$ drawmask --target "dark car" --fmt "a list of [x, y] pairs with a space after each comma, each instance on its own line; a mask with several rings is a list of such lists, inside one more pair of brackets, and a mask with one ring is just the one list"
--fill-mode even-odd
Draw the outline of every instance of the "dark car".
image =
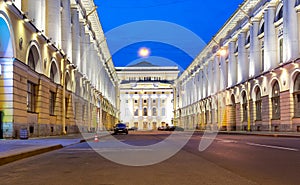
[[137, 131], [138, 129], [138, 128], [134, 126], [135, 127], [131, 127], [127, 129], [130, 131]]
[[166, 130], [171, 131], [184, 131], [184, 128], [177, 126], [169, 126], [169, 128], [168, 126]]
[[119, 123], [115, 125], [114, 130], [114, 134], [123, 133], [128, 134], [128, 130], [126, 124], [122, 123]]

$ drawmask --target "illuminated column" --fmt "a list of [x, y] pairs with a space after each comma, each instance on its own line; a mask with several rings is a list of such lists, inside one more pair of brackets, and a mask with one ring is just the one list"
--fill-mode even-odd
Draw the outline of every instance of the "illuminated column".
[[236, 60], [234, 52], [235, 52], [235, 42], [233, 41], [231, 41], [228, 46], [228, 53], [229, 51], [228, 55], [229, 55], [228, 57], [229, 61], [228, 68], [229, 66], [228, 75], [228, 87], [230, 87], [234, 85], [235, 83], [236, 85], [237, 80], [236, 76], [237, 78], [236, 69], [237, 71], [236, 64]]
[[246, 33], [245, 32], [241, 32], [238, 36], [238, 51], [237, 74], [237, 81], [238, 83], [244, 81], [248, 78], [249, 74], [248, 75], [249, 70], [249, 66], [247, 54], [245, 46], [246, 37]]
[[16, 7], [20, 10], [22, 10], [22, 0], [15, 0], [14, 3]]
[[207, 96], [207, 87], [208, 89], [207, 84], [208, 79], [207, 74], [207, 65], [204, 65], [203, 68], [203, 98], [206, 98]]
[[219, 91], [220, 85], [220, 71], [219, 67], [220, 57], [221, 56], [217, 55], [214, 58], [214, 67], [213, 65], [214, 71], [214, 80], [212, 81], [213, 83], [213, 93], [217, 93]]
[[228, 82], [228, 78], [227, 63], [225, 59], [225, 56], [222, 56], [221, 54], [220, 59], [220, 64], [218, 72], [219, 70], [219, 77], [216, 79], [219, 79], [220, 83], [219, 88], [218, 86], [218, 91], [226, 89]]
[[83, 56], [85, 58], [85, 62], [83, 64], [83, 73], [87, 75], [88, 77], [89, 79], [90, 77], [88, 73], [88, 64], [90, 61], [90, 47], [91, 49], [90, 41], [90, 37], [88, 33], [85, 33], [85, 52]]
[[297, 14], [294, 7], [295, 5], [295, 0], [283, 0], [283, 20], [284, 18], [283, 25], [283, 62], [286, 62], [297, 57], [298, 57], [298, 40], [299, 42], [298, 35], [298, 29], [296, 25], [297, 25]]
[[274, 24], [275, 12], [275, 6], [272, 5], [268, 7], [264, 15], [265, 22], [264, 43], [264, 53], [265, 51], [264, 60], [264, 71], [266, 71], [276, 66], [278, 62], [277, 61], [277, 45], [278, 38], [277, 40], [276, 32]]
[[81, 64], [79, 63], [81, 62], [80, 57], [80, 31], [79, 16], [77, 8], [73, 8], [71, 9], [72, 21], [72, 60], [75, 65], [77, 65], [77, 67], [80, 67]]
[[260, 46], [258, 36], [259, 24], [259, 20], [254, 20], [253, 19], [252, 24], [250, 27], [250, 58], [249, 75], [251, 77], [257, 75], [260, 73], [260, 67], [261, 69], [260, 62]]
[[80, 72], [84, 73], [85, 66], [84, 66], [86, 62], [86, 46], [85, 42], [86, 44], [85, 37], [85, 30], [84, 23], [82, 22], [80, 22], [80, 64], [79, 69], [80, 67]]
[[46, 25], [46, 35], [51, 38], [53, 43], [54, 41], [55, 45], [61, 45], [61, 43], [59, 42], [61, 39], [61, 16], [60, 9], [61, 7], [60, 0], [47, 0], [46, 3], [47, 10], [46, 11], [47, 24]]
[[203, 72], [200, 68], [199, 73], [199, 80], [200, 78], [199, 83], [199, 90], [198, 88], [199, 100], [201, 100], [203, 98], [202, 93], [203, 81], [202, 74], [203, 76]]
[[208, 73], [208, 81], [207, 85], [208, 89], [208, 94], [207, 94], [208, 96], [212, 94], [213, 88], [214, 78], [213, 80], [215, 70], [214, 67], [214, 61], [209, 61], [208, 64], [207, 68], [208, 72], [207, 75]]
[[67, 55], [70, 61], [74, 62], [72, 59], [72, 39], [71, 20], [71, 12], [70, 1], [68, 0], [62, 0], [62, 9], [61, 26], [62, 26], [61, 39], [62, 48]]
[[28, 12], [28, 16], [30, 20], [31, 18], [33, 22], [36, 27], [40, 30], [45, 30], [45, 13], [46, 11], [45, 0], [26, 0], [28, 1], [21, 2], [19, 1], [15, 2], [16, 6], [19, 7], [17, 6], [21, 7], [24, 12]]

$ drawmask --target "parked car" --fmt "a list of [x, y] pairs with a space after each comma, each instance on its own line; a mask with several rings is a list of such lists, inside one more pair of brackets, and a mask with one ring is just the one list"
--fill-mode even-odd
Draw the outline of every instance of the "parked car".
[[184, 131], [184, 128], [177, 126], [161, 126], [157, 128], [159, 129], [157, 130], [164, 131]]
[[123, 133], [128, 134], [128, 130], [126, 124], [122, 123], [119, 123], [115, 125], [114, 130], [114, 134]]
[[165, 126], [161, 126], [157, 128], [159, 131], [163, 131], [167, 129], [166, 128]]
[[166, 129], [169, 131], [184, 131], [184, 128], [177, 126], [170, 126]]
[[138, 129], [138, 128], [133, 126], [133, 127], [128, 128], [129, 131], [137, 131]]

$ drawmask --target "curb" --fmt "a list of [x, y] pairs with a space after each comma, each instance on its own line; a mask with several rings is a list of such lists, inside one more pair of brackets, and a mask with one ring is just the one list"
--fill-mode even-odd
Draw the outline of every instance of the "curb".
[[59, 149], [63, 148], [64, 147], [60, 144], [56, 145], [55, 145], [48, 147], [40, 148], [35, 150], [24, 152], [17, 154], [0, 158], [0, 166], [8, 163], [16, 161], [22, 159], [37, 155], [48, 152]]
[[244, 133], [238, 132], [219, 132], [220, 134], [235, 135], [245, 135], [260, 136], [275, 137], [279, 137], [294, 138], [300, 138], [300, 135], [293, 135], [283, 134], [277, 133], [279, 134], [271, 133], [254, 133], [248, 132], [250, 133], [246, 132]]

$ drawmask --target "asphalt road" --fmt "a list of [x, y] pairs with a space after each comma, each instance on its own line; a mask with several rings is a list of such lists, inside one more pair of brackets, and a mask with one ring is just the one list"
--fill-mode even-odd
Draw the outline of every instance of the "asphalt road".
[[[128, 135], [120, 135], [114, 136], [120, 142], [136, 146], [133, 148], [124, 148], [120, 147], [119, 142], [108, 137], [100, 138], [99, 142], [82, 143], [51, 152], [14, 162], [6, 165], [0, 166], [0, 185], [75, 185], [79, 184], [96, 185], [175, 185], [229, 184], [228, 185], [266, 184], [277, 185], [300, 184], [299, 171], [300, 173], [300, 138], [288, 138], [236, 135], [219, 135], [213, 140], [209, 137], [203, 137], [201, 133], [196, 133], [192, 136], [187, 144], [176, 154], [159, 163], [146, 166], [128, 166], [115, 163], [105, 158], [105, 156], [114, 156], [121, 160], [126, 161], [128, 157], [137, 161], [158, 158], [166, 153], [168, 147], [156, 148], [146, 148], [143, 146], [151, 146], [163, 143], [170, 145], [170, 148], [176, 148], [181, 141], [185, 134], [172, 138], [170, 142], [165, 143], [165, 139], [170, 134], [165, 132], [145, 133], [136, 132]], [[199, 142], [206, 139], [214, 142], [204, 151], [198, 151]], [[103, 157], [99, 153], [104, 154]]]

